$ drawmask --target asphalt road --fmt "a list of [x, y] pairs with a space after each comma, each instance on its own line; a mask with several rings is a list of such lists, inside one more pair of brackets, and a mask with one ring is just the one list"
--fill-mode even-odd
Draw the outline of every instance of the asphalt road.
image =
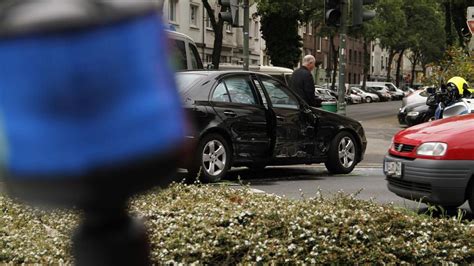
[[[330, 175], [323, 165], [301, 165], [278, 167], [269, 167], [260, 172], [252, 172], [245, 168], [238, 168], [231, 171], [228, 178], [231, 182], [241, 181], [257, 191], [273, 194], [291, 199], [298, 199], [315, 196], [317, 192], [329, 197], [339, 192], [355, 195], [357, 199], [372, 200], [381, 204], [393, 204], [397, 206], [406, 207], [415, 211], [426, 212], [426, 205], [399, 197], [388, 190], [382, 168], [383, 157], [386, 153], [394, 134], [404, 128], [399, 125], [396, 115], [401, 104], [401, 100], [392, 102], [352, 105], [348, 106], [347, 111], [348, 116], [361, 122], [365, 130], [368, 141], [367, 149], [364, 161], [360, 163], [350, 175]], [[469, 210], [468, 203], [460, 207], [467, 212], [467, 218], [472, 220], [473, 214]], [[452, 210], [452, 214], [456, 215], [456, 210]]]

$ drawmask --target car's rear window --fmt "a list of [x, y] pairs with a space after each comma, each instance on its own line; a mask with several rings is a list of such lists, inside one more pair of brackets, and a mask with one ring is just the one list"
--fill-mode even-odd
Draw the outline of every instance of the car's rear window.
[[186, 92], [191, 86], [195, 82], [204, 76], [206, 76], [202, 74], [190, 73], [182, 72], [184, 73], [177, 73], [176, 76], [176, 80], [179, 92], [182, 93]]

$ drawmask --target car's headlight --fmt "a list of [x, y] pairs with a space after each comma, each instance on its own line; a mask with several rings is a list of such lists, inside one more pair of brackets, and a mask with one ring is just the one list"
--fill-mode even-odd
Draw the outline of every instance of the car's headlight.
[[419, 114], [419, 112], [411, 111], [413, 112], [408, 112], [407, 116], [418, 116]]
[[428, 143], [424, 143], [417, 148], [417, 155], [434, 156], [444, 156], [446, 153], [448, 146], [446, 143], [436, 142], [426, 142]]

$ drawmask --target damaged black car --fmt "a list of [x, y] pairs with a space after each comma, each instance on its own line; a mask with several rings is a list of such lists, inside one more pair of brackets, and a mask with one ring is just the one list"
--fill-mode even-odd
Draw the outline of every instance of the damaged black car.
[[260, 170], [269, 165], [282, 165], [324, 163], [329, 172], [335, 174], [349, 174], [363, 158], [367, 143], [362, 125], [355, 120], [316, 108], [308, 105], [281, 82], [265, 74], [242, 71], [195, 71], [177, 73], [176, 78], [185, 109], [189, 118], [193, 122], [194, 130], [189, 133], [188, 139], [196, 144], [191, 160], [185, 167], [191, 177], [199, 176], [201, 181], [215, 182], [224, 177], [231, 167], [243, 166]]

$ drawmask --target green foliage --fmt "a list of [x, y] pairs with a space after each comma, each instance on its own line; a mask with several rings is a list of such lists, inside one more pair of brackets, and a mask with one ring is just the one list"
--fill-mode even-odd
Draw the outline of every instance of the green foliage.
[[[361, 264], [370, 263], [393, 264], [448, 264], [453, 263], [466, 264], [474, 262], [474, 222], [460, 221], [458, 217], [434, 219], [426, 215], [420, 215], [388, 205], [382, 206], [372, 202], [357, 200], [350, 196], [339, 194], [327, 199], [318, 194], [314, 197], [296, 201], [265, 194], [255, 193], [247, 188], [238, 189], [224, 186], [175, 185], [160, 193], [151, 193], [138, 197], [131, 202], [130, 211], [144, 220], [148, 228], [152, 246], [151, 256], [154, 264], [274, 264]], [[50, 214], [40, 213], [0, 196], [0, 263], [39, 263], [46, 264], [71, 263], [68, 236], [77, 223], [77, 214], [59, 213]]]
[[457, 47], [451, 47], [446, 53], [443, 60], [435, 64], [432, 64], [433, 71], [433, 75], [423, 81], [424, 84], [429, 85], [440, 85], [440, 83], [444, 83], [452, 77], [456, 76], [460, 76], [470, 83], [471, 89], [474, 85], [474, 54], [469, 55], [465, 53], [464, 49]]
[[298, 33], [298, 22], [292, 14], [286, 14], [282, 12], [276, 13], [271, 12], [261, 18], [261, 24], [262, 38], [266, 40], [267, 53], [271, 60], [273, 65], [292, 68], [298, 63], [301, 54], [302, 40]]
[[322, 19], [323, 0], [309, 0], [311, 1], [297, 0], [290, 1], [282, 0], [258, 0], [257, 3], [258, 12], [261, 16], [261, 30], [263, 39], [265, 39], [267, 48], [267, 53], [271, 60], [273, 65], [294, 68], [300, 60], [302, 43], [302, 39], [298, 32], [299, 26], [311, 20], [317, 21]]

